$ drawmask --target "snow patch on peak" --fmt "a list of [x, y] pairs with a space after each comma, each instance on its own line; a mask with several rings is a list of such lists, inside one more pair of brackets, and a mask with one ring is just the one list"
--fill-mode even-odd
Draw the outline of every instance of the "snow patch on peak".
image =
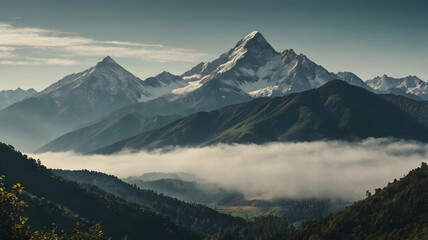
[[287, 49], [283, 51], [282, 55], [287, 56], [285, 55], [289, 55], [296, 56], [297, 55], [294, 50], [290, 48], [291, 49]]
[[[274, 51], [269, 44], [261, 34], [261, 33], [257, 31], [253, 31], [238, 42], [234, 49], [232, 49], [226, 54], [228, 61], [218, 66], [214, 72], [217, 74], [221, 74], [232, 69], [236, 65], [237, 61], [243, 58], [248, 51], [252, 51], [249, 43], [256, 41], [258, 46], [257, 48], [261, 48], [264, 50], [254, 50], [259, 52], [257, 55], [266, 55], [266, 57], [270, 57], [269, 55]], [[205, 64], [202, 69], [205, 69], [209, 64]], [[267, 51], [266, 54], [261, 54], [265, 52], [263, 51]]]
[[260, 35], [262, 34], [258, 31], [253, 31], [247, 35], [242, 39], [244, 42], [254, 38], [258, 35]]
[[257, 31], [253, 31], [240, 40], [234, 48], [245, 47], [250, 44], [250, 42], [254, 43], [255, 42], [264, 46], [268, 46], [270, 47], [269, 43], [267, 41], [261, 33]]
[[215, 72], [219, 73], [223, 73], [230, 70], [231, 69], [235, 66], [237, 61], [243, 57], [247, 51], [248, 50], [243, 47], [246, 45], [240, 45], [239, 47], [234, 49], [234, 51], [230, 54], [229, 61], [228, 61], [225, 63], [220, 65], [215, 71]]
[[366, 84], [378, 91], [385, 92], [391, 92], [395, 94], [412, 94], [426, 100], [428, 99], [428, 84], [415, 76], [411, 76], [400, 78], [395, 78], [391, 77], [384, 75], [380, 77], [378, 76], [371, 80], [366, 81]]
[[171, 92], [171, 93], [179, 95], [185, 94], [193, 91], [201, 87], [202, 85], [202, 80], [197, 80], [195, 81], [189, 81], [186, 86], [179, 88], [173, 89]]

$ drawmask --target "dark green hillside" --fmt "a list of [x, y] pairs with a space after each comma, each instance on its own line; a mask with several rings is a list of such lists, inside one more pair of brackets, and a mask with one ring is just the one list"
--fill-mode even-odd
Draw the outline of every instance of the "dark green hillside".
[[391, 96], [377, 95], [361, 88], [350, 85], [342, 81], [337, 80], [328, 82], [320, 88], [279, 98], [267, 99], [258, 99], [251, 102], [226, 107], [216, 111], [208, 112], [200, 112], [174, 122], [162, 128], [147, 132], [95, 151], [95, 153], [111, 154], [125, 148], [136, 149], [153, 149], [170, 145], [187, 146], [200, 146], [219, 143], [263, 143], [275, 141], [309, 141], [327, 139], [353, 140], [371, 137], [390, 137], [428, 141], [427, 109], [428, 103], [415, 101], [402, 97], [391, 100]]
[[276, 239], [298, 240], [307, 239], [313, 240], [362, 239], [400, 239], [404, 240], [411, 239], [428, 239], [428, 167], [424, 162], [421, 168], [410, 171], [408, 175], [398, 181], [396, 180], [383, 189], [377, 189], [375, 194], [363, 200], [361, 200], [337, 214], [324, 219], [319, 220], [301, 227], [295, 231], [286, 218], [280, 218], [272, 216], [257, 218], [255, 222], [250, 222], [243, 228], [229, 228], [208, 239], [255, 239], [259, 240]]
[[395, 239], [428, 239], [428, 166], [423, 163], [421, 168], [410, 171], [408, 175], [402, 179], [388, 184], [388, 186], [382, 189], [377, 189], [375, 194], [367, 198], [356, 203], [342, 212], [338, 214], [306, 226], [295, 234], [291, 239]]
[[[0, 173], [6, 176], [9, 183], [20, 183], [25, 187], [26, 191], [32, 195], [37, 196], [42, 202], [35, 200], [30, 202], [29, 213], [33, 212], [30, 216], [29, 224], [36, 226], [41, 222], [45, 222], [49, 227], [51, 222], [55, 222], [62, 226], [62, 219], [70, 219], [71, 215], [76, 219], [83, 219], [92, 224], [101, 222], [105, 233], [115, 239], [120, 239], [126, 235], [130, 239], [195, 239], [199, 237], [187, 230], [176, 226], [170, 218], [150, 211], [136, 204], [130, 204], [118, 198], [108, 194], [95, 187], [87, 188], [82, 188], [79, 184], [64, 179], [55, 175], [49, 170], [35, 161], [16, 151], [10, 146], [4, 144], [0, 144]], [[43, 211], [47, 210], [57, 213], [50, 215]], [[45, 207], [39, 208], [40, 204]]]
[[199, 204], [188, 203], [147, 190], [142, 190], [133, 185], [124, 182], [116, 177], [102, 173], [84, 170], [80, 171], [53, 170], [54, 173], [64, 178], [81, 183], [94, 185], [107, 192], [122, 198], [130, 202], [137, 203], [154, 211], [167, 215], [173, 219], [177, 225], [182, 226], [197, 232], [204, 234], [213, 234], [218, 232], [222, 229], [232, 226], [241, 227], [246, 223], [243, 219], [219, 213], [212, 209]]
[[83, 153], [85, 153], [116, 142], [136, 135], [142, 132], [147, 131], [161, 127], [180, 118], [180, 115], [173, 115], [163, 116], [157, 115], [153, 117], [145, 118], [137, 114], [133, 114], [129, 113], [124, 116], [117, 118], [113, 115], [93, 124], [68, 133], [61, 136], [48, 143], [37, 150], [39, 152], [58, 152], [73, 151]]
[[420, 123], [424, 125], [426, 127], [428, 127], [428, 103], [427, 101], [423, 102], [415, 101], [411, 99], [402, 96], [389, 94], [387, 95], [382, 95], [385, 99], [398, 107], [402, 110], [409, 114], [414, 118]]

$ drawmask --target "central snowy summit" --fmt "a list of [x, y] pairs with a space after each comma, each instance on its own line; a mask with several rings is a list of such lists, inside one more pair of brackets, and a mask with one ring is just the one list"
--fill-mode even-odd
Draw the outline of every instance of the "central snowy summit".
[[[235, 47], [223, 54], [216, 60], [206, 63], [201, 63], [182, 75], [183, 78], [188, 80], [194, 86], [201, 86], [210, 81], [219, 81], [228, 86], [239, 89], [252, 97], [264, 97], [281, 96], [287, 94], [306, 90], [319, 87], [329, 81], [335, 79], [341, 79], [346, 80], [341, 77], [329, 72], [321, 66], [314, 63], [305, 56], [301, 54], [297, 54], [291, 49], [286, 50], [282, 53], [276, 52], [266, 40], [261, 33], [257, 31], [253, 31], [237, 43]], [[364, 85], [359, 78], [359, 83]]]

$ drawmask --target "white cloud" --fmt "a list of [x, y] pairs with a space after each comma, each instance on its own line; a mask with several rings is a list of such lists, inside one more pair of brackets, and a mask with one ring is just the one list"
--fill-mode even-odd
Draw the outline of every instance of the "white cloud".
[[0, 60], [0, 65], [30, 65], [30, 63], [25, 61], [18, 61], [4, 60]]
[[[151, 61], [162, 62], [176, 61], [181, 62], [191, 62], [198, 61], [204, 54], [199, 53], [191, 49], [172, 48], [161, 45], [151, 44], [146, 44], [123, 41], [101, 41], [89, 38], [77, 36], [74, 34], [45, 29], [37, 28], [17, 27], [7, 23], [0, 23], [0, 58], [12, 57], [19, 58], [30, 58], [34, 52], [41, 52], [55, 56], [62, 55], [66, 55], [72, 57], [102, 57], [109, 55], [116, 57], [121, 57], [142, 59]], [[52, 57], [50, 61], [45, 61], [45, 64], [51, 65], [59, 63], [55, 65], [71, 65], [73, 60], [69, 60], [58, 61], [59, 57]], [[9, 60], [7, 61], [1, 61], [0, 64], [10, 64], [27, 62], [25, 64], [44, 64], [40, 61], [27, 61], [17, 60], [15, 61]], [[18, 54], [16, 50], [23, 50]], [[22, 52], [26, 52], [24, 56]]]
[[45, 153], [32, 156], [41, 159], [42, 163], [51, 168], [74, 169], [85, 169], [94, 170], [116, 175], [120, 177], [137, 176], [147, 172], [185, 172], [193, 174], [200, 178], [219, 184], [225, 187], [239, 189], [249, 197], [339, 197], [350, 200], [356, 200], [364, 197], [365, 191], [384, 186], [395, 178], [399, 178], [428, 158], [428, 144], [382, 139], [368, 139], [363, 141], [350, 143], [340, 141], [292, 143], [277, 143], [265, 145], [222, 145], [199, 148], [179, 148], [173, 151], [163, 153], [158, 151], [133, 153], [122, 153], [117, 155], [107, 156], [100, 155], [84, 156], [72, 153]]
[[16, 49], [14, 47], [4, 46], [0, 46], [0, 59], [3, 58], [11, 58], [17, 56], [12, 52]]
[[17, 56], [13, 54], [14, 53], [8, 52], [4, 52], [0, 51], [0, 59], [3, 58], [11, 58]]
[[28, 58], [26, 59], [31, 60], [31, 64], [34, 65], [58, 65], [65, 66], [76, 65], [80, 63], [77, 61], [67, 59], [55, 58]]
[[[0, 60], [0, 65], [53, 65], [66, 66], [77, 65], [81, 63], [79, 62], [74, 60], [55, 58], [26, 58], [22, 61], [6, 60]], [[0, 58], [1, 56], [1, 51], [0, 53]]]

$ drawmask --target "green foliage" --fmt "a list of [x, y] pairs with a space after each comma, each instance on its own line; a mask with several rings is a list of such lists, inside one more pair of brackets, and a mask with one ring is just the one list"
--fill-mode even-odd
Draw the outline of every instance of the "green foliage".
[[[404, 178], [389, 184], [364, 200], [358, 202], [336, 215], [305, 225], [295, 233], [293, 225], [284, 217], [269, 216], [256, 218], [254, 222], [247, 222], [221, 214], [202, 205], [185, 203], [150, 191], [143, 191], [134, 186], [124, 183], [113, 176], [97, 173], [82, 171], [82, 178], [88, 178], [83, 186], [57, 176], [33, 159], [13, 150], [10, 146], [0, 144], [0, 172], [7, 175], [10, 182], [20, 182], [8, 188], [4, 182], [4, 177], [0, 177], [0, 239], [104, 239], [99, 222], [104, 226], [105, 233], [117, 240], [127, 236], [131, 239], [200, 239], [203, 235], [193, 233], [183, 228], [192, 229], [201, 233], [209, 233], [207, 239], [331, 239], [422, 239], [428, 236], [428, 165], [423, 163], [421, 168], [412, 171]], [[88, 184], [95, 179], [104, 183], [98, 186], [116, 195], [109, 195], [95, 186]], [[311, 209], [322, 213], [323, 204]], [[21, 215], [24, 208], [28, 210], [29, 215]], [[89, 230], [84, 227], [89, 225], [94, 225]], [[72, 223], [73, 227], [62, 227]], [[41, 224], [33, 227], [32, 222]], [[85, 223], [76, 225], [81, 220]], [[174, 222], [182, 226], [178, 228]], [[24, 202], [21, 197], [29, 200]], [[51, 222], [57, 223], [52, 227]], [[125, 202], [124, 199], [134, 203]], [[40, 217], [46, 214], [46, 218]]]
[[408, 175], [399, 181], [395, 181], [371, 196], [354, 204], [338, 214], [302, 227], [291, 239], [395, 239], [421, 239], [428, 238], [428, 168], [426, 164], [422, 164], [421, 168], [410, 171]]
[[192, 203], [188, 203], [160, 194], [150, 190], [141, 190], [135, 185], [131, 185], [122, 181], [114, 176], [98, 172], [85, 170], [74, 171], [58, 170], [53, 170], [54, 173], [64, 178], [81, 183], [86, 188], [91, 189], [96, 186], [103, 190], [116, 196], [125, 199], [126, 201], [136, 203], [149, 209], [163, 214], [170, 217], [177, 225], [182, 226], [202, 234], [213, 234], [218, 232], [222, 229], [232, 226], [240, 227], [246, 225], [243, 219], [219, 213], [216, 211], [200, 204]]
[[86, 153], [116, 142], [130, 137], [142, 132], [151, 130], [165, 125], [180, 118], [180, 115], [155, 116], [147, 118], [139, 115], [140, 114], [129, 114], [116, 116], [116, 114], [112, 114], [106, 118], [89, 126], [67, 133], [57, 138], [38, 149], [39, 152], [45, 152], [49, 151], [58, 152], [73, 151], [82, 153]]
[[106, 240], [111, 239], [103, 236], [103, 232], [101, 229], [101, 225], [97, 224], [89, 228], [87, 231], [82, 224], [78, 223], [72, 228], [67, 230], [63, 230], [57, 234], [55, 229], [49, 232], [37, 231], [32, 233], [31, 240]]
[[19, 194], [21, 194], [24, 189], [20, 183], [14, 184], [10, 192], [5, 188], [5, 177], [0, 175], [0, 239], [8, 238], [13, 239], [24, 239], [30, 237], [27, 226], [25, 225], [28, 219], [28, 218], [23, 217], [19, 214], [28, 205], [24, 202], [19, 200], [17, 196]]
[[218, 240], [222, 239], [226, 240], [230, 239], [255, 240], [275, 240], [286, 239], [289, 234], [294, 230], [293, 226], [289, 224], [288, 220], [284, 217], [267, 216], [265, 217], [260, 217], [256, 218], [254, 222], [248, 222], [245, 226], [240, 228], [236, 227], [230, 227], [222, 231], [218, 234], [214, 236], [207, 237], [207, 239], [216, 239]]
[[75, 227], [68, 230], [63, 230], [59, 233], [56, 233], [57, 226], [50, 231], [31, 231], [30, 227], [27, 223], [29, 217], [23, 217], [22, 213], [29, 205], [25, 202], [18, 199], [18, 195], [20, 195], [24, 192], [24, 188], [20, 183], [14, 184], [9, 192], [5, 186], [5, 177], [0, 175], [0, 239], [14, 239], [49, 240], [63, 240], [67, 239], [74, 240], [99, 240], [110, 239], [103, 236], [103, 232], [99, 224], [93, 225], [87, 232], [83, 225], [79, 223], [76, 223]]
[[[199, 238], [199, 235], [176, 225], [169, 217], [151, 211], [137, 204], [129, 203], [115, 196], [108, 194], [96, 187], [87, 188], [83, 188], [77, 183], [66, 180], [54, 174], [43, 166], [37, 163], [34, 159], [30, 159], [6, 145], [0, 143], [0, 173], [5, 174], [10, 182], [19, 182], [23, 184], [29, 194], [28, 199], [32, 200], [31, 196], [36, 196], [36, 205], [29, 205], [29, 209], [32, 214], [29, 219], [29, 223], [38, 223], [37, 230], [44, 231], [46, 226], [50, 226], [53, 221], [59, 225], [58, 230], [64, 229], [63, 225], [70, 224], [71, 220], [78, 218], [91, 225], [101, 222], [106, 234], [110, 236], [114, 239], [120, 239], [126, 235], [131, 239], [139, 239], [143, 238], [152, 239], [194, 239]], [[56, 214], [46, 214], [47, 207], [50, 213], [54, 212]], [[37, 206], [46, 206], [42, 208], [37, 208]], [[30, 200], [29, 203], [34, 204]]]

